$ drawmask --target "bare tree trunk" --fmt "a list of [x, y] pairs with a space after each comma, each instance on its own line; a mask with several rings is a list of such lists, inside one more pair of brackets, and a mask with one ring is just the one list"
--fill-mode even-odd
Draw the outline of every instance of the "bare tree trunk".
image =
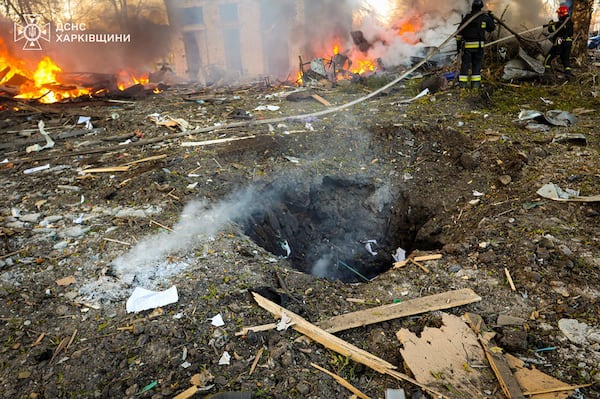
[[572, 57], [575, 58], [578, 65], [582, 65], [586, 60], [588, 36], [592, 13], [594, 0], [574, 0], [572, 15], [571, 15], [574, 25], [574, 39], [575, 39], [572, 50]]
[[121, 28], [127, 27], [129, 18], [128, 17], [128, 9], [127, 0], [111, 0], [114, 10], [115, 14], [115, 18], [116, 18]]

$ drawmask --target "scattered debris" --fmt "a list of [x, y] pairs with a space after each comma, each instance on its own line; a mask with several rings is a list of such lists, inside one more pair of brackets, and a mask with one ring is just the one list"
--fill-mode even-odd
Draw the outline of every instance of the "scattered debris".
[[431, 254], [433, 255], [428, 255], [418, 256], [404, 260], [394, 262], [393, 268], [399, 268], [403, 267], [410, 262], [420, 262], [424, 261], [437, 260], [442, 258], [442, 254]]
[[584, 134], [576, 133], [560, 133], [555, 135], [552, 141], [554, 143], [559, 143], [568, 142], [580, 146], [587, 146], [588, 144], [586, 136]]
[[515, 123], [520, 126], [526, 128], [533, 125], [535, 130], [540, 128], [536, 127], [541, 124], [545, 125], [554, 126], [570, 127], [577, 123], [577, 116], [566, 111], [558, 110], [551, 110], [544, 113], [534, 110], [524, 110], [519, 113], [518, 118]]
[[558, 326], [562, 333], [573, 343], [579, 345], [600, 344], [600, 329], [591, 327], [587, 324], [574, 319], [559, 319]]
[[509, 270], [507, 269], [509, 268], [504, 268], [504, 271], [511, 289], [514, 292], [516, 292], [516, 288]]
[[536, 193], [541, 196], [545, 198], [557, 201], [576, 202], [600, 202], [600, 195], [588, 196], [580, 196], [579, 192], [572, 190], [562, 190], [560, 187], [553, 183], [548, 183], [541, 187]]
[[35, 173], [41, 171], [50, 169], [50, 164], [46, 164], [37, 167], [29, 168], [24, 170], [24, 174], [30, 174]]
[[56, 282], [57, 285], [62, 286], [68, 286], [75, 283], [76, 281], [75, 277], [71, 275], [71, 276], [66, 277], [58, 280]]
[[580, 388], [585, 386], [570, 386], [559, 380], [550, 376], [535, 368], [531, 368], [527, 367], [526, 363], [516, 357], [506, 353], [504, 356], [510, 367], [514, 371], [513, 373], [521, 388], [523, 390], [523, 394], [528, 396], [541, 394], [556, 393], [549, 398], [558, 399], [565, 399], [569, 397], [573, 394], [575, 389]]
[[216, 327], [220, 327], [225, 325], [221, 314], [220, 313], [215, 316], [209, 319], [210, 320], [212, 325]]
[[218, 362], [219, 365], [230, 365], [231, 355], [226, 351], [224, 351]]
[[275, 316], [285, 313], [294, 321], [293, 329], [303, 334], [326, 347], [352, 359], [382, 374], [386, 374], [398, 379], [410, 382], [433, 394], [443, 399], [448, 397], [420, 383], [416, 380], [396, 370], [396, 366], [335, 336], [310, 323], [296, 314], [268, 300], [255, 292], [253, 292], [254, 298], [259, 305], [271, 313]]

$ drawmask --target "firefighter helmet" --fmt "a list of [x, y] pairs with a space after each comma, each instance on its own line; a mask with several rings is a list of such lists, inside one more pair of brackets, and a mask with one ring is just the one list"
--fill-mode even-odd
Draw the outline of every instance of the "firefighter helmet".
[[564, 5], [560, 5], [557, 11], [558, 16], [561, 17], [567, 16], [569, 13], [569, 8], [568, 6], [563, 4]]
[[483, 5], [483, 0], [473, 0], [472, 5], [472, 9], [475, 10], [480, 10], [483, 8], [484, 4]]

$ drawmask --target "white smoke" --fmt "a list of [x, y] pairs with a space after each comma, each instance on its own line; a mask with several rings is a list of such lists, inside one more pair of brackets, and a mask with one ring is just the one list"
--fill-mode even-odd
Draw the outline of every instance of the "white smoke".
[[149, 287], [157, 277], [166, 278], [175, 274], [188, 265], [184, 262], [179, 264], [168, 261], [168, 257], [181, 251], [186, 252], [203, 244], [210, 241], [215, 235], [230, 223], [244, 218], [260, 207], [262, 203], [251, 188], [236, 193], [229, 198], [214, 204], [210, 205], [205, 201], [194, 201], [186, 205], [177, 224], [171, 229], [174, 231], [164, 231], [140, 241], [132, 250], [113, 261], [113, 270], [120, 279], [129, 284], [136, 283]]
[[[295, 31], [291, 41], [303, 40], [304, 59], [316, 57], [326, 57], [330, 55], [332, 39], [341, 39], [342, 49], [351, 59], [359, 57], [374, 60], [381, 60], [384, 66], [408, 65], [412, 63], [411, 57], [424, 55], [428, 47], [437, 47], [456, 31], [463, 16], [471, 10], [472, 0], [453, 0], [447, 1], [425, 0], [390, 0], [386, 1], [356, 0], [335, 1], [331, 0], [319, 0], [310, 3], [311, 9], [320, 11], [316, 15], [309, 10], [305, 11], [306, 23]], [[550, 17], [546, 0], [483, 0], [486, 8], [505, 21], [514, 30], [518, 32], [540, 25]], [[361, 54], [349, 35], [352, 30], [360, 31], [371, 46], [367, 52]], [[440, 48], [440, 52], [450, 52], [455, 50], [455, 43], [451, 41], [444, 48]], [[382, 15], [382, 10], [387, 11], [386, 15]], [[385, 7], [380, 6], [385, 3]]]

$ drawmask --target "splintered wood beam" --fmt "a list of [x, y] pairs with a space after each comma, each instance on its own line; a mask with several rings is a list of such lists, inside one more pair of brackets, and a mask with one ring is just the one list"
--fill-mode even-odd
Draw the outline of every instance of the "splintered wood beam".
[[323, 105], [329, 107], [332, 105], [329, 101], [317, 94], [312, 94], [311, 97]]
[[393, 268], [400, 268], [406, 265], [407, 264], [412, 260], [416, 261], [417, 262], [433, 260], [437, 260], [442, 258], [442, 254], [433, 254], [429, 255], [425, 255], [407, 259], [397, 262], [395, 262]]
[[312, 324], [300, 316], [290, 311], [263, 297], [254, 291], [253, 294], [254, 298], [258, 304], [260, 306], [271, 313], [279, 319], [284, 312], [294, 323], [291, 327], [295, 330], [305, 335], [328, 348], [359, 363], [363, 364], [383, 374], [388, 370], [397, 368], [390, 363], [339, 338], [331, 334]]
[[125, 172], [129, 170], [129, 166], [118, 166], [114, 167], [104, 167], [96, 168], [84, 169], [82, 172], [86, 174], [99, 173], [106, 173], [121, 172]]
[[509, 399], [525, 399], [525, 395], [522, 390], [520, 385], [512, 372], [509, 364], [506, 360], [502, 353], [496, 353], [492, 348], [491, 344], [482, 337], [481, 333], [481, 329], [486, 327], [483, 320], [479, 315], [471, 313], [466, 313], [464, 317], [476, 335], [492, 370], [497, 379], [501, 389], [505, 396]]
[[470, 289], [466, 288], [409, 300], [402, 302], [384, 305], [378, 307], [336, 316], [322, 322], [318, 323], [319, 327], [328, 332], [331, 333], [399, 318], [424, 313], [431, 311], [441, 310], [481, 301], [481, 297]]
[[403, 380], [411, 383], [432, 394], [435, 398], [444, 399], [450, 399], [445, 395], [440, 393], [430, 388], [407, 375], [396, 370], [396, 366], [333, 335], [312, 324], [298, 315], [263, 297], [255, 292], [251, 293], [258, 304], [258, 305], [273, 314], [276, 318], [280, 318], [283, 313], [292, 321], [292, 328], [324, 346], [341, 354], [356, 362], [371, 368], [379, 373], [388, 375], [398, 380]]
[[367, 395], [352, 385], [347, 381], [338, 375], [312, 362], [311, 365], [321, 371], [335, 379], [339, 384], [343, 386], [347, 389], [351, 391], [356, 397], [363, 399], [371, 399]]

